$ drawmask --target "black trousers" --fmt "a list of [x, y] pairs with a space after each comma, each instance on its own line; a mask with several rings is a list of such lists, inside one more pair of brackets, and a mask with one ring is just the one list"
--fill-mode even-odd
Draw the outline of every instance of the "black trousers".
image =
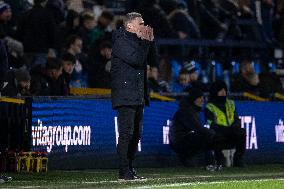
[[214, 140], [215, 148], [214, 153], [215, 151], [215, 156], [217, 164], [223, 164], [224, 158], [224, 156], [222, 152], [223, 149], [235, 148], [237, 150], [236, 151], [234, 155], [234, 160], [238, 160], [242, 158], [245, 152], [246, 138], [246, 130], [238, 126], [232, 126], [230, 127], [222, 127], [214, 128], [214, 129], [216, 133]]
[[213, 148], [214, 144], [213, 142], [214, 130], [212, 134], [212, 130], [208, 130], [208, 132], [192, 132], [185, 136], [184, 137], [179, 143], [175, 144], [171, 144], [171, 146], [178, 155], [182, 162], [189, 158], [191, 158], [199, 153], [204, 152], [206, 165], [213, 164], [214, 160], [214, 158], [210, 152], [209, 151]]
[[122, 106], [118, 108], [118, 127], [119, 135], [117, 149], [118, 154], [119, 158], [119, 165], [120, 171], [128, 169], [130, 165], [131, 166], [136, 154], [139, 141], [141, 137], [143, 127], [143, 123], [144, 107], [142, 106]]

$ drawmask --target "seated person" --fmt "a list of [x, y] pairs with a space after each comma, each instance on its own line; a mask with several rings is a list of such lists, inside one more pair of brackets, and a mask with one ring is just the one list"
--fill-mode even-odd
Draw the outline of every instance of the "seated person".
[[227, 96], [228, 92], [226, 84], [222, 81], [216, 81], [211, 85], [209, 92], [209, 100], [206, 106], [205, 115], [206, 119], [209, 124], [211, 129], [212, 129], [216, 132], [215, 139], [215, 155], [217, 166], [222, 166], [224, 163], [224, 156], [222, 152], [223, 149], [236, 148], [236, 151], [234, 155], [233, 161], [233, 165], [239, 167], [244, 167], [243, 156], [245, 152], [246, 138], [246, 133], [245, 129], [241, 128], [241, 124], [237, 114], [235, 106], [234, 101], [228, 99]]
[[187, 88], [190, 86], [190, 75], [187, 70], [186, 68], [182, 68], [179, 73], [178, 79], [173, 81], [172, 82], [170, 88], [171, 86], [171, 92], [177, 93], [181, 93], [182, 92]]
[[244, 59], [241, 61], [240, 68], [240, 74], [235, 78], [233, 78], [232, 87], [232, 92], [247, 92], [267, 98], [270, 97], [271, 94], [276, 93], [282, 93], [283, 91], [281, 82], [279, 77], [274, 73], [264, 73], [260, 74], [256, 73], [254, 66], [250, 59]]
[[33, 95], [38, 96], [65, 96], [69, 95], [69, 88], [68, 84], [65, 80], [65, 78], [62, 74], [62, 66], [61, 61], [55, 58], [49, 58], [44, 69], [40, 64], [38, 67], [34, 67], [32, 71], [31, 91]]
[[148, 85], [150, 92], [162, 93], [163, 92], [168, 92], [170, 91], [168, 83], [165, 81], [159, 80], [159, 72], [158, 68], [153, 66], [154, 67], [147, 66], [147, 73], [148, 81]]
[[17, 69], [9, 70], [6, 75], [3, 83], [1, 84], [0, 82], [0, 91], [2, 96], [8, 96], [12, 97], [21, 96], [29, 96], [30, 94], [30, 83], [31, 77], [29, 73], [26, 69], [20, 68], [22, 69]]
[[66, 52], [68, 53], [63, 54], [60, 60], [62, 65], [62, 76], [64, 79], [66, 83], [66, 88], [67, 86], [68, 93], [70, 93], [70, 84], [72, 76], [72, 74], [74, 70], [76, 62], [76, 57], [70, 53]]
[[208, 92], [208, 88], [205, 84], [200, 81], [199, 80], [199, 72], [196, 66], [195, 62], [191, 61], [192, 62], [186, 62], [188, 61], [184, 62], [184, 68], [188, 71], [189, 77], [189, 83], [188, 87], [185, 88], [184, 91], [185, 92], [190, 88], [192, 87], [201, 89], [204, 92]]
[[[214, 135], [214, 131], [203, 126], [203, 125], [200, 119], [200, 113], [204, 104], [204, 100], [203, 93], [200, 89], [196, 88], [189, 88], [189, 95], [182, 100], [179, 108], [175, 114], [174, 114], [172, 127], [171, 125], [170, 129], [169, 134], [170, 145], [173, 149], [179, 156], [181, 158], [190, 158], [198, 153], [198, 152], [207, 150], [212, 149]], [[207, 165], [212, 164], [208, 158]]]

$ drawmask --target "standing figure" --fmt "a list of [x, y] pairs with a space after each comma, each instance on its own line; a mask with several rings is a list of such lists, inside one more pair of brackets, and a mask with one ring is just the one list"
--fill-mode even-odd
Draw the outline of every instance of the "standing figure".
[[117, 150], [119, 158], [119, 179], [131, 180], [144, 178], [137, 175], [132, 164], [142, 132], [143, 120], [144, 105], [149, 105], [149, 94], [147, 84], [147, 65], [157, 58], [154, 41], [153, 29], [149, 26], [145, 26], [141, 14], [135, 12], [127, 13], [124, 23], [124, 27], [114, 32], [113, 37], [113, 42], [111, 72], [112, 107], [118, 111], [119, 136]]

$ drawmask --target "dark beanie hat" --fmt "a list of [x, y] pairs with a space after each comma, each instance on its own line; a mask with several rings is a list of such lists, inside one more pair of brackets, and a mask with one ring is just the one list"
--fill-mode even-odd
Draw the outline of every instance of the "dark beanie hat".
[[10, 5], [4, 2], [0, 2], [0, 15], [7, 10], [11, 9]]
[[197, 70], [196, 66], [194, 61], [188, 62], [187, 61], [183, 63], [183, 67], [187, 70], [189, 74], [196, 72]]
[[27, 81], [31, 80], [31, 77], [28, 71], [29, 70], [23, 69], [17, 69], [15, 72], [15, 77], [18, 82], [23, 81]]
[[49, 58], [47, 59], [46, 68], [48, 70], [54, 69], [58, 70], [62, 67], [61, 62], [56, 58]]
[[217, 94], [220, 90], [225, 89], [226, 93], [228, 91], [226, 83], [224, 81], [218, 80], [219, 81], [215, 81], [214, 84], [213, 82], [209, 90], [209, 91], [210, 98], [214, 97], [213, 98], [217, 96]]
[[76, 57], [70, 53], [66, 52], [68, 53], [64, 53], [61, 58], [62, 61], [66, 61], [70, 62], [74, 64], [76, 64]]
[[189, 88], [188, 91], [188, 99], [190, 103], [192, 103], [198, 98], [203, 96], [203, 92], [202, 90], [198, 88], [192, 87], [193, 88]]

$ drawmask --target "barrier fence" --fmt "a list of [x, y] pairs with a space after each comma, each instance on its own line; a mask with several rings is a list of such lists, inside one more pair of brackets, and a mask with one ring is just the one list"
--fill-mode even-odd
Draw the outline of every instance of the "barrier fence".
[[[109, 99], [91, 99], [87, 98], [83, 99], [45, 98], [38, 98], [33, 100], [32, 107], [31, 143], [34, 151], [45, 151], [49, 153], [50, 168], [63, 169], [104, 168], [112, 168], [117, 166], [116, 144], [118, 135], [117, 130], [117, 123], [116, 112], [111, 109], [111, 103]], [[283, 102], [265, 102], [237, 101], [236, 106], [242, 122], [242, 127], [246, 128], [247, 136], [247, 150], [246, 159], [248, 163], [284, 163], [284, 106]], [[138, 166], [165, 166], [176, 165], [177, 161], [175, 153], [170, 148], [168, 144], [168, 133], [171, 123], [171, 119], [178, 106], [177, 102], [163, 102], [153, 101], [150, 107], [145, 108], [144, 130], [142, 140], [139, 145], [139, 151], [137, 155], [138, 162]]]
[[[6, 150], [19, 152], [20, 150], [47, 153], [49, 160], [49, 167], [52, 169], [74, 169], [97, 168], [113, 168], [117, 166], [116, 144], [118, 137], [117, 126], [118, 128], [116, 113], [111, 107], [110, 99], [106, 98], [104, 99], [79, 96], [77, 97], [38, 97], [23, 99], [0, 98], [1, 138], [1, 151]], [[246, 149], [247, 147], [246, 160], [249, 163], [284, 163], [284, 102], [275, 102], [236, 101], [237, 110], [241, 119], [242, 127], [246, 129], [247, 137]], [[152, 101], [151, 106], [145, 108], [144, 130], [142, 140], [139, 144], [139, 151], [137, 155], [137, 166], [157, 167], [172, 166], [177, 165], [178, 161], [175, 153], [170, 149], [168, 135], [171, 119], [178, 107], [178, 101]], [[204, 121], [203, 114], [200, 115]]]

